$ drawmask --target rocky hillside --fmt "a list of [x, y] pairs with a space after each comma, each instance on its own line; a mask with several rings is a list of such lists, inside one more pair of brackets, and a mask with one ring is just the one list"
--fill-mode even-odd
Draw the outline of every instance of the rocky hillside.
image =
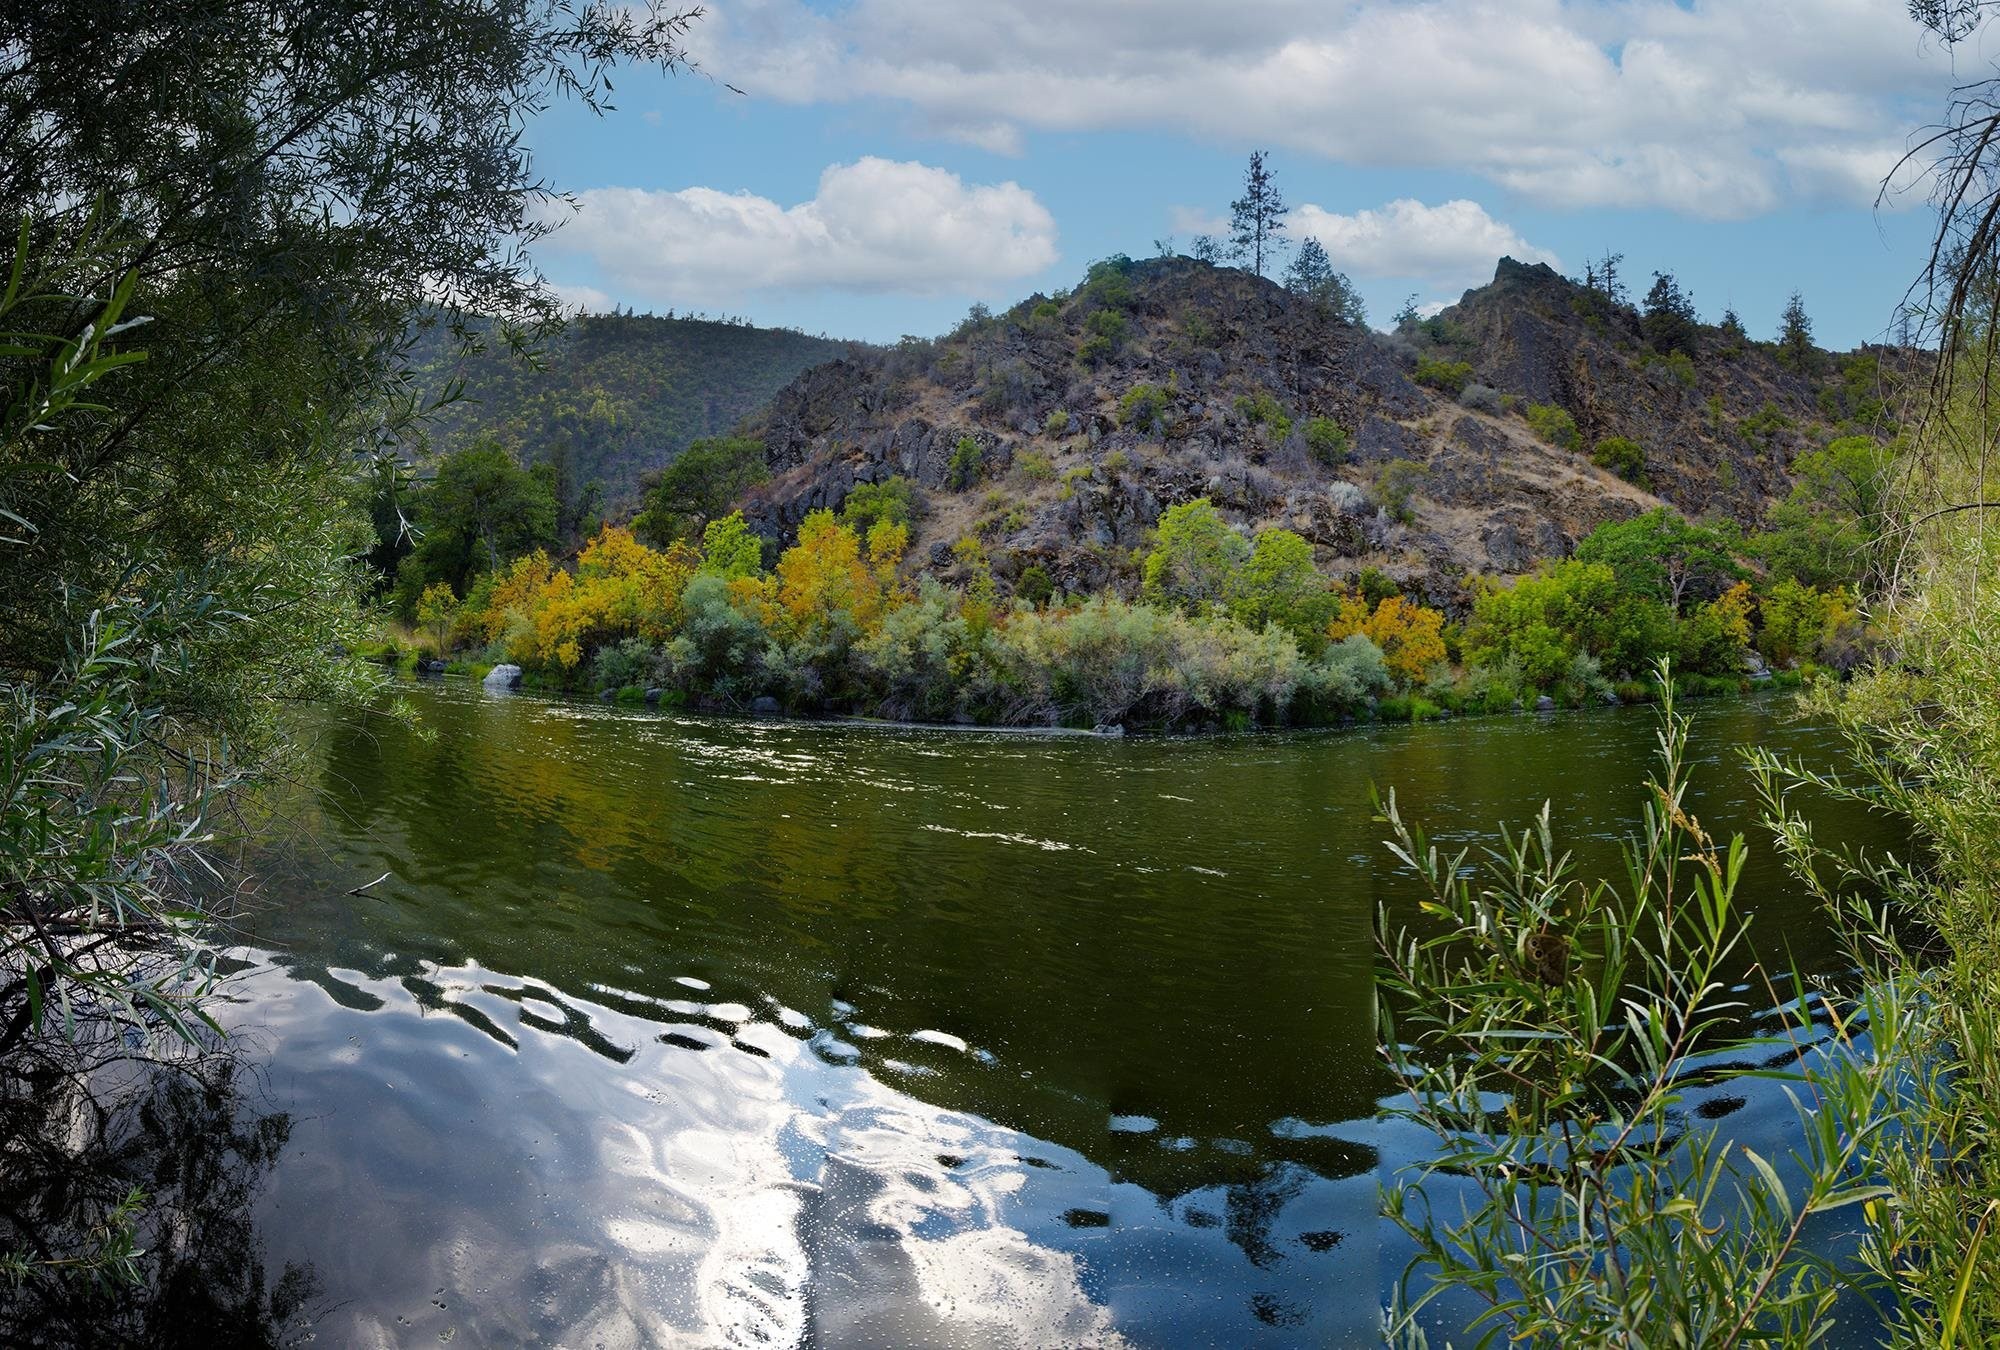
[[430, 430], [433, 451], [444, 454], [482, 435], [493, 435], [527, 463], [562, 455], [578, 483], [597, 482], [606, 508], [615, 511], [634, 504], [643, 475], [667, 464], [694, 439], [726, 433], [806, 369], [850, 350], [851, 344], [790, 331], [703, 320], [629, 315], [580, 315], [540, 353], [539, 368], [496, 343], [469, 358], [459, 358], [441, 329], [427, 336], [413, 356], [422, 383], [435, 393], [453, 378], [464, 380], [464, 400], [445, 409]]
[[[1181, 258], [1099, 265], [1074, 293], [1031, 298], [1003, 314], [970, 320], [944, 340], [849, 354], [801, 374], [751, 424], [763, 439], [771, 477], [744, 505], [755, 528], [781, 542], [814, 507], [839, 508], [856, 485], [902, 476], [919, 487], [912, 559], [917, 568], [950, 573], [953, 543], [969, 533], [982, 541], [1003, 584], [1037, 563], [1068, 589], [1133, 588], [1147, 534], [1163, 508], [1205, 495], [1246, 527], [1283, 524], [1309, 538], [1334, 574], [1375, 566], [1438, 603], [1458, 603], [1471, 574], [1518, 574], [1541, 558], [1565, 554], [1596, 525], [1668, 502], [1685, 512], [1753, 522], [1788, 486], [1787, 466], [1799, 449], [1879, 417], [1874, 358], [1813, 353], [1803, 374], [1785, 368], [1768, 348], [1714, 328], [1697, 329], [1692, 357], [1663, 358], [1644, 343], [1637, 314], [1542, 267], [1502, 260], [1494, 281], [1436, 317], [1387, 336], [1344, 323], [1323, 305], [1247, 273]], [[1598, 443], [1613, 436], [1637, 443], [1642, 462], [1613, 457], [1624, 477], [1592, 461]]]

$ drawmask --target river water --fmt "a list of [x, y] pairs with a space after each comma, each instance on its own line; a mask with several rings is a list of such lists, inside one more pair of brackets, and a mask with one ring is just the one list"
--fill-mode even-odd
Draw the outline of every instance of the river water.
[[[1111, 740], [695, 718], [489, 694], [457, 683], [413, 688], [421, 731], [379, 717], [325, 725], [308, 778], [276, 802], [223, 1016], [258, 1073], [253, 1110], [283, 1118], [286, 1132], [246, 1201], [260, 1269], [306, 1272], [304, 1325], [332, 1345], [1045, 1346], [1368, 1345], [1408, 1253], [1377, 1218], [1378, 1187], [1423, 1141], [1375, 1119], [1387, 1085], [1374, 1055], [1371, 930], [1377, 905], [1413, 912], [1370, 805], [1378, 784], [1445, 840], [1477, 841], [1552, 799], [1557, 826], [1588, 865], [1608, 866], [1636, 815], [1657, 725], [1651, 709], [1204, 740]], [[1814, 974], [1839, 965], [1824, 926], [1771, 865], [1736, 751], [1753, 742], [1813, 752], [1826, 740], [1772, 699], [1700, 707], [1694, 735], [1695, 809], [1712, 831], [1749, 830], [1759, 848], [1746, 883], [1761, 945]], [[1775, 1103], [1730, 1101], [1745, 1132], [1774, 1129]]]

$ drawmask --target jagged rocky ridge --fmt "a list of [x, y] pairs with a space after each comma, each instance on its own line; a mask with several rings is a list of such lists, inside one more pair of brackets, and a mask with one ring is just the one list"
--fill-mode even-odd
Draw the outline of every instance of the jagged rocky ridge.
[[[1702, 328], [1692, 384], [1645, 348], [1634, 312], [1603, 302], [1545, 266], [1501, 260], [1495, 278], [1434, 319], [1385, 335], [1344, 323], [1317, 303], [1248, 273], [1180, 258], [1132, 263], [1118, 280], [1053, 299], [1038, 296], [938, 341], [854, 353], [811, 369], [777, 394], [751, 428], [763, 438], [771, 478], [744, 503], [754, 528], [781, 544], [813, 508], [839, 508], [856, 485], [902, 475], [920, 486], [924, 512], [913, 528], [912, 566], [949, 575], [954, 541], [969, 533], [983, 540], [1003, 585], [1037, 563], [1070, 591], [1136, 588], [1137, 553], [1163, 508], [1205, 495], [1246, 528], [1279, 524], [1305, 535], [1334, 575], [1375, 565], [1432, 602], [1456, 607], [1472, 574], [1510, 575], [1567, 552], [1596, 525], [1660, 505], [1752, 523], [1789, 487], [1787, 467], [1797, 450], [1833, 434], [1819, 402], [1840, 364], [1822, 355], [1817, 376], [1791, 373], [1766, 348]], [[1610, 435], [1630, 436], [1647, 451], [1644, 488], [1591, 464], [1588, 448]], [[1570, 412], [1582, 433], [1575, 451], [1543, 442], [1521, 417], [1527, 403], [1554, 403]], [[1461, 399], [1413, 378], [1423, 357], [1470, 363], [1475, 384]], [[1399, 459], [1421, 467], [1407, 520], [1382, 506], [1382, 469]], [[1307, 419], [1328, 417], [1349, 435], [1345, 457], [1326, 465], [1308, 452]], [[1119, 403], [1142, 384], [1164, 390], [1165, 411], [1156, 430], [1132, 425]], [[1121, 326], [1101, 310], [1121, 314], [1126, 338], [1094, 362], [1082, 358], [1094, 333]], [[953, 456], [966, 438], [980, 447], [977, 481], [956, 485]], [[1770, 403], [1789, 424], [1740, 429]], [[1291, 422], [1285, 435], [1250, 402], [1263, 397]]]

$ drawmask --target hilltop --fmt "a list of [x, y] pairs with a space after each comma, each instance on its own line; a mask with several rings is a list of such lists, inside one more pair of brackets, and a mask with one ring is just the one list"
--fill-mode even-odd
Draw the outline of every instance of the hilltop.
[[1688, 515], [1754, 523], [1790, 486], [1788, 467], [1799, 450], [1883, 421], [1878, 354], [1813, 352], [1791, 370], [1773, 349], [1717, 327], [1694, 325], [1690, 353], [1662, 354], [1647, 345], [1636, 310], [1541, 266], [1501, 260], [1494, 279], [1440, 314], [1385, 335], [1344, 321], [1331, 307], [1249, 273], [1182, 258], [1100, 263], [1074, 292], [1029, 298], [1000, 315], [975, 314], [947, 338], [850, 352], [805, 372], [777, 393], [747, 428], [762, 439], [770, 478], [744, 501], [756, 531], [781, 544], [813, 508], [839, 508], [856, 485], [903, 477], [918, 489], [912, 556], [918, 569], [951, 574], [956, 540], [978, 537], [1003, 585], [1037, 563], [1070, 592], [1136, 589], [1137, 554], [1164, 508], [1205, 496], [1242, 527], [1286, 526], [1310, 540], [1322, 567], [1338, 576], [1373, 567], [1438, 604], [1457, 605], [1471, 574], [1512, 575], [1567, 552], [1596, 526], [1667, 504]]
[[464, 380], [464, 399], [443, 409], [428, 427], [433, 452], [450, 453], [483, 436], [493, 436], [526, 464], [567, 455], [567, 469], [578, 483], [598, 482], [605, 507], [614, 513], [633, 504], [644, 475], [668, 463], [697, 438], [725, 433], [758, 410], [802, 371], [853, 350], [849, 343], [792, 331], [692, 318], [613, 314], [577, 316], [530, 363], [496, 342], [463, 357], [440, 327], [422, 337], [411, 359], [421, 386], [435, 394], [452, 379]]

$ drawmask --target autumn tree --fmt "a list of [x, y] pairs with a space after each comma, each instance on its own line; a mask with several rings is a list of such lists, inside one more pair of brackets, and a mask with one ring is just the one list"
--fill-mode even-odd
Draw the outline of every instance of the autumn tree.
[[1392, 673], [1407, 686], [1425, 678], [1437, 666], [1447, 660], [1448, 652], [1443, 636], [1444, 615], [1439, 611], [1392, 594], [1371, 605], [1365, 596], [1353, 595], [1340, 598], [1327, 628], [1328, 637], [1336, 641], [1355, 634], [1365, 636], [1381, 649]]

